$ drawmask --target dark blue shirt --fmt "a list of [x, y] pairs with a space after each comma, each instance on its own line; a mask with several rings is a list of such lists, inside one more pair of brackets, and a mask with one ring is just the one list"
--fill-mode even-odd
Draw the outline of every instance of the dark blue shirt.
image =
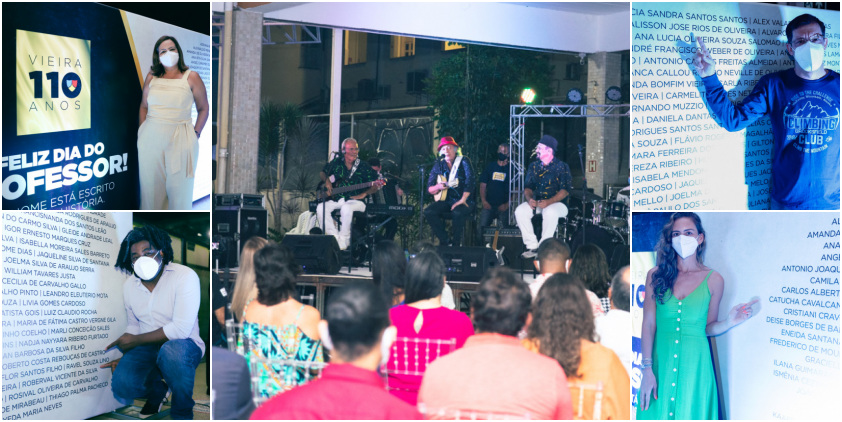
[[[335, 176], [335, 180], [332, 184], [334, 191], [342, 187], [364, 183], [371, 182], [378, 178], [378, 174], [373, 170], [369, 164], [361, 160], [356, 170], [353, 175], [349, 177], [352, 169], [347, 168], [344, 162], [344, 158], [340, 155], [325, 165], [322, 171], [329, 177], [332, 175]], [[332, 199], [337, 200], [341, 198], [348, 198], [359, 194], [367, 190], [369, 186], [333, 195]]]
[[806, 80], [796, 76], [794, 68], [762, 76], [751, 93], [739, 104], [732, 104], [716, 75], [702, 79], [705, 85], [706, 98], [711, 110], [716, 116], [720, 125], [728, 131], [740, 131], [768, 113], [772, 125], [774, 140], [772, 171], [773, 190], [772, 199], [790, 209], [839, 209], [840, 177], [840, 135], [839, 126], [840, 80], [838, 72], [828, 70], [825, 76], [817, 80]]
[[[449, 188], [445, 202], [452, 204], [460, 200], [466, 191], [471, 193], [467, 201], [469, 208], [475, 204], [473, 192], [474, 191], [475, 177], [470, 162], [467, 157], [463, 156], [455, 177], [459, 180], [458, 186], [454, 188]], [[434, 164], [432, 169], [429, 174], [427, 188], [437, 184], [439, 175], [445, 176], [445, 180], [449, 180], [450, 171], [444, 159], [439, 159]]]
[[500, 166], [496, 160], [487, 165], [480, 177], [480, 183], [486, 183], [486, 199], [492, 207], [497, 207], [502, 204], [508, 202], [509, 198], [509, 166], [508, 162], [505, 166]]
[[572, 189], [572, 176], [568, 165], [554, 157], [552, 161], [546, 166], [539, 160], [531, 163], [527, 170], [524, 187], [533, 190], [533, 200], [542, 200], [554, 197], [560, 190], [564, 189], [569, 193]]

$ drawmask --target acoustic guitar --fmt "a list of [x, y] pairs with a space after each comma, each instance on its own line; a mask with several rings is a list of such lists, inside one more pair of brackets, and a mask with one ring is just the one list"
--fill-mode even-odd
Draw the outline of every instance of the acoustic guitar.
[[456, 188], [459, 184], [459, 178], [454, 178], [453, 182], [448, 182], [447, 178], [442, 175], [437, 175], [437, 183], [447, 183], [448, 188], [442, 190], [435, 194], [434, 193], [434, 198], [436, 202], [445, 201], [447, 196], [447, 193], [450, 188]]

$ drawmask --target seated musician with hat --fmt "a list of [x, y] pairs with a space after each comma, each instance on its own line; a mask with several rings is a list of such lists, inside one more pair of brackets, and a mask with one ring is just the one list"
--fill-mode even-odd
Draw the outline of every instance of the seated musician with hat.
[[[474, 188], [475, 178], [472, 167], [469, 160], [461, 155], [457, 155], [458, 146], [453, 137], [445, 136], [441, 140], [437, 151], [444, 156], [435, 162], [428, 177], [428, 193], [435, 196], [436, 201], [425, 208], [424, 215], [441, 245], [461, 246], [465, 223], [475, 205], [471, 194]], [[442, 214], [448, 212], [452, 212], [453, 226], [453, 235], [451, 240], [446, 232]]]

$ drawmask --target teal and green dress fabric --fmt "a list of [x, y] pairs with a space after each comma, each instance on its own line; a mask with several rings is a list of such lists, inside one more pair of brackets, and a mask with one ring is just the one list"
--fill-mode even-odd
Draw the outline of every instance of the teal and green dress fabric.
[[637, 420], [705, 420], [718, 419], [718, 397], [713, 366], [706, 329], [709, 306], [711, 295], [708, 286], [708, 279], [713, 271], [711, 270], [700, 285], [686, 297], [680, 300], [668, 292], [668, 298], [663, 304], [656, 302], [656, 329], [653, 347], [653, 369], [657, 385], [657, 400], [652, 396], [648, 410], [642, 410], [638, 399]]

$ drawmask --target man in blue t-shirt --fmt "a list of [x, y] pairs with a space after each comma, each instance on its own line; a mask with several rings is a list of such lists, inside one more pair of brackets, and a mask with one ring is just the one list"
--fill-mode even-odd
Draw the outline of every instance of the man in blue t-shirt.
[[480, 198], [482, 202], [482, 210], [480, 216], [480, 229], [478, 234], [479, 240], [478, 244], [482, 244], [483, 229], [491, 224], [491, 222], [497, 217], [499, 227], [503, 225], [502, 221], [504, 214], [508, 209], [509, 193], [509, 145], [505, 143], [498, 145], [497, 154], [497, 160], [490, 162], [480, 176]]
[[775, 141], [773, 153], [771, 209], [809, 209], [838, 210], [840, 172], [839, 123], [840, 80], [837, 72], [824, 68], [824, 54], [828, 44], [824, 23], [812, 15], [804, 14], [792, 20], [786, 27], [787, 42], [786, 49], [795, 62], [795, 68], [764, 75], [749, 95], [739, 104], [732, 104], [716, 74], [715, 62], [700, 38], [700, 48], [694, 59], [694, 65], [705, 86], [705, 95], [711, 110], [716, 116], [720, 125], [728, 131], [740, 131], [765, 115], [770, 116]]

